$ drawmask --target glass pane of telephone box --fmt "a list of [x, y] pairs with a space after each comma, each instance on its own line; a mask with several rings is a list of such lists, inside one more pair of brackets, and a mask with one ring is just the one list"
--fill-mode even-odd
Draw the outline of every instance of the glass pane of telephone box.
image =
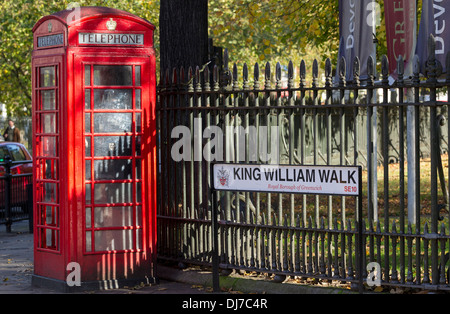
[[94, 176], [95, 180], [128, 180], [133, 179], [133, 173], [132, 160], [117, 159], [115, 160], [109, 159], [111, 160], [94, 160]]
[[94, 86], [132, 86], [132, 66], [112, 65], [105, 65], [107, 66], [99, 65], [94, 65]]
[[45, 224], [48, 226], [58, 226], [58, 215], [59, 215], [57, 206], [48, 206], [47, 204], [46, 209], [46, 219]]
[[85, 131], [86, 133], [90, 133], [91, 131], [91, 114], [89, 113], [85, 113]]
[[91, 137], [85, 137], [85, 157], [91, 157]]
[[94, 133], [125, 133], [132, 132], [132, 113], [94, 113]]
[[85, 108], [86, 110], [90, 110], [91, 108], [91, 91], [90, 89], [86, 89], [85, 92]]
[[91, 178], [91, 160], [85, 160], [85, 180], [89, 180], [90, 182]]
[[56, 180], [59, 178], [58, 175], [58, 160], [46, 159], [47, 160], [42, 160], [42, 171], [43, 175], [42, 177], [43, 179]]
[[111, 251], [118, 250], [116, 251], [125, 250], [133, 250], [133, 230], [101, 230], [99, 231], [95, 231], [94, 235], [95, 239], [95, 251]]
[[57, 204], [58, 202], [58, 185], [55, 183], [46, 183], [44, 184], [43, 195], [43, 201], [47, 203], [53, 203]]
[[55, 90], [42, 90], [44, 91], [40, 91], [41, 95], [42, 110], [56, 110], [56, 103], [55, 94]]
[[132, 226], [135, 224], [134, 219], [134, 208], [131, 206], [121, 206], [117, 207], [94, 207], [94, 228], [119, 227]]
[[94, 157], [113, 157], [120, 156], [122, 157], [127, 156], [132, 156], [132, 136], [96, 136], [94, 139]]
[[41, 139], [41, 150], [43, 151], [39, 152], [41, 156], [48, 157], [58, 157], [58, 150], [56, 137], [46, 136], [42, 136]]
[[43, 247], [56, 250], [60, 249], [59, 248], [59, 231], [50, 229], [45, 229], [45, 246]]
[[141, 66], [135, 66], [135, 86], [141, 86]]
[[85, 68], [85, 86], [90, 86], [91, 84], [91, 67], [90, 65], [86, 65]]
[[94, 109], [97, 110], [109, 109], [110, 110], [128, 110], [132, 109], [132, 89], [95, 89], [94, 92]]
[[44, 133], [50, 134], [58, 132], [57, 131], [57, 125], [56, 114], [52, 113], [47, 113], [45, 114], [41, 114], [41, 120], [40, 118], [41, 126], [41, 132]]
[[40, 74], [39, 83], [39, 87], [54, 87], [55, 85], [55, 67], [53, 66], [49, 67], [44, 67], [40, 68]]
[[94, 186], [94, 200], [95, 204], [122, 203], [129, 203], [133, 202], [133, 183], [97, 183]]

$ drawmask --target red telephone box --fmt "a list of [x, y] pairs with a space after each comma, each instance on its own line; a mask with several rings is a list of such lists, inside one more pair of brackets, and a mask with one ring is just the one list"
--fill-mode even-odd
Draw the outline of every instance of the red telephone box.
[[32, 59], [33, 108], [34, 212], [34, 266], [33, 285], [51, 287], [66, 291], [115, 288], [140, 282], [155, 283], [154, 264], [156, 260], [156, 149], [155, 104], [156, 100], [155, 57], [153, 46], [153, 32], [155, 27], [147, 21], [124, 11], [101, 7], [80, 7], [58, 12], [40, 19], [34, 27], [34, 48]]

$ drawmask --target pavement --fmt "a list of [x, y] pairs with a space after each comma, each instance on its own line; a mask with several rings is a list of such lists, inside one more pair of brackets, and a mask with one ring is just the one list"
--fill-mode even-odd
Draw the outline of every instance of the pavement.
[[[157, 270], [158, 284], [150, 285], [144, 285], [122, 289], [81, 292], [76, 294], [121, 294], [172, 295], [195, 296], [204, 298], [212, 295], [216, 296], [220, 294], [229, 296], [233, 295], [252, 294], [264, 295], [275, 294], [281, 295], [296, 294], [349, 294], [356, 293], [345, 288], [311, 286], [286, 281], [282, 283], [276, 283], [261, 275], [253, 275], [236, 273], [220, 277], [221, 292], [214, 293], [212, 287], [212, 275], [210, 271], [195, 267], [191, 267], [183, 269], [169, 265], [157, 264]], [[11, 233], [6, 233], [5, 225], [0, 225], [0, 294], [60, 294], [61, 292], [32, 286], [31, 281], [34, 269], [33, 260], [33, 234], [28, 231], [28, 221], [12, 223]]]

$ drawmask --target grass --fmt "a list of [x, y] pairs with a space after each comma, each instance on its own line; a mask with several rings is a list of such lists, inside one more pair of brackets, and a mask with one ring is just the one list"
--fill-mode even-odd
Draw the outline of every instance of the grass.
[[[402, 170], [399, 163], [388, 164], [388, 202], [388, 216], [385, 215], [384, 184], [384, 167], [380, 165], [377, 169], [377, 197], [378, 219], [381, 223], [382, 231], [388, 227], [391, 231], [394, 221], [398, 232], [403, 230], [407, 232], [408, 224], [408, 165], [405, 161], [403, 170], [404, 174], [403, 179], [404, 189], [403, 202], [401, 202], [401, 176]], [[294, 202], [291, 202], [291, 195], [283, 194], [272, 194], [270, 200], [271, 208], [271, 212], [279, 222], [279, 216], [280, 203], [282, 207], [282, 214], [289, 218], [292, 206], [295, 215], [303, 216], [303, 198], [306, 197], [306, 217], [312, 217], [313, 221], [318, 217], [324, 219], [326, 226], [329, 216], [329, 196], [301, 195], [294, 195]], [[431, 212], [431, 160], [428, 158], [420, 160], [420, 220], [421, 224], [420, 229], [422, 233], [426, 222], [430, 232]], [[331, 196], [331, 212], [332, 220], [337, 219], [338, 225], [340, 227], [342, 220], [354, 220], [355, 214], [355, 197], [349, 197]], [[367, 186], [368, 174], [365, 169], [362, 174], [363, 186], [363, 213], [366, 220], [368, 216], [368, 207]], [[264, 193], [260, 193], [260, 204], [261, 212], [268, 214], [268, 196]], [[449, 159], [447, 154], [441, 156], [443, 173], [444, 173], [445, 181], [448, 182], [448, 169]], [[448, 209], [441, 209], [439, 215], [443, 219], [439, 224], [438, 230], [440, 230], [440, 224], [444, 223], [447, 231], [449, 224]], [[446, 202], [441, 188], [441, 184], [438, 175], [438, 204], [445, 204]], [[252, 196], [252, 203], [256, 206], [256, 198], [254, 194]], [[416, 225], [412, 224], [412, 231], [414, 234]], [[390, 226], [384, 226], [386, 219]], [[370, 228], [367, 224], [365, 228]]]

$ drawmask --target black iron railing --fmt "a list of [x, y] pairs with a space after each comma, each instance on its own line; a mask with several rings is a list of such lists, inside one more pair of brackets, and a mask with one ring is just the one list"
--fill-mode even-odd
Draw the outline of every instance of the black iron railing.
[[0, 161], [0, 169], [2, 169], [2, 173], [0, 177], [0, 224], [5, 224], [7, 232], [11, 232], [11, 226], [13, 222], [23, 220], [29, 220], [29, 229], [32, 233], [33, 213], [33, 202], [32, 197], [33, 193], [32, 174], [11, 174], [11, 168], [17, 164], [32, 163], [32, 161], [20, 162], [14, 162], [9, 159]]
[[[450, 174], [448, 164], [450, 117], [449, 105], [450, 71], [442, 75], [442, 67], [436, 59], [434, 38], [430, 38], [429, 57], [424, 77], [420, 72], [419, 59], [415, 59], [411, 76], [405, 77], [403, 59], [398, 60], [398, 76], [394, 83], [389, 83], [388, 60], [383, 56], [380, 76], [376, 80], [374, 59], [368, 59], [368, 78], [362, 82], [359, 71], [360, 60], [354, 59], [353, 81], [345, 81], [345, 59], [340, 60], [336, 70], [340, 80], [333, 82], [331, 61], [326, 61], [322, 84], [319, 78], [318, 62], [314, 62], [308, 84], [305, 63], [301, 61], [298, 77], [294, 76], [294, 65], [290, 62], [284, 85], [281, 67], [278, 63], [273, 74], [270, 63], [266, 64], [262, 78], [257, 63], [251, 78], [246, 64], [240, 77], [236, 64], [230, 70], [225, 52], [224, 70], [176, 69], [166, 71], [161, 79], [158, 90], [159, 167], [158, 188], [158, 256], [162, 260], [211, 265], [213, 238], [218, 237], [220, 268], [244, 270], [286, 276], [344, 282], [358, 282], [361, 275], [367, 284], [427, 289], [450, 290], [449, 266], [450, 214], [448, 210], [448, 185]], [[357, 203], [346, 197], [239, 192], [217, 192], [218, 214], [218, 234], [212, 234], [212, 213], [210, 183], [210, 161], [304, 165], [359, 165], [363, 167], [363, 266], [363, 273], [359, 274], [355, 266], [361, 247], [357, 247]], [[271, 149], [277, 151], [271, 160]], [[450, 57], [445, 68], [450, 69]]]

